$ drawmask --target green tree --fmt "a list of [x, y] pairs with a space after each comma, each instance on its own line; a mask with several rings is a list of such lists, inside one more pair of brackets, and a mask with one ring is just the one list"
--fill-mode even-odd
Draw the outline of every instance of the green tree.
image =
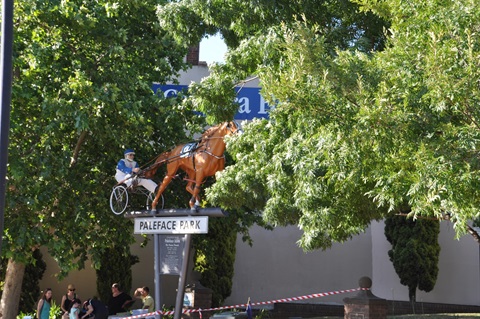
[[406, 218], [403, 216], [391, 216], [385, 220], [385, 233], [387, 240], [392, 244], [392, 249], [388, 251], [389, 257], [393, 264], [395, 270], [400, 279], [401, 284], [408, 287], [408, 291], [409, 299], [412, 303], [416, 301], [416, 288], [429, 293], [434, 287], [437, 279], [438, 271], [438, 263], [440, 251], [440, 247], [438, 243], [438, 237], [440, 229], [438, 220], [428, 220], [420, 219], [414, 220]]
[[60, 277], [73, 269], [83, 268], [86, 259], [91, 258], [94, 268], [99, 269], [106, 250], [117, 245], [128, 247], [133, 240], [132, 222], [109, 213], [108, 198], [114, 182], [114, 168], [125, 147], [135, 147], [139, 163], [146, 163], [159, 153], [185, 139], [186, 128], [195, 133], [195, 126], [204, 121], [185, 108], [176, 108], [172, 102], [154, 94], [151, 89], [153, 81], [165, 82], [175, 77], [180, 69], [187, 67], [183, 61], [188, 46], [179, 46], [161, 29], [156, 16], [156, 7], [167, 3], [161, 0], [134, 1], [108, 1], [60, 0], [42, 1], [15, 1], [14, 79], [13, 86], [4, 234], [2, 255], [9, 260], [0, 310], [4, 317], [10, 319], [16, 316], [25, 265], [32, 261], [32, 250], [42, 246], [46, 247], [61, 269]]
[[[160, 8], [158, 12], [160, 23], [181, 44], [195, 44], [205, 35], [220, 32], [231, 50], [226, 65], [215, 65], [211, 67], [212, 75], [200, 84], [192, 84], [189, 89], [190, 95], [182, 104], [206, 114], [208, 122], [213, 123], [232, 119], [238, 106], [233, 102], [234, 94], [233, 86], [248, 77], [257, 75], [262, 64], [278, 63], [283, 49], [269, 39], [283, 26], [294, 26], [300, 21], [308, 21], [319, 25], [316, 34], [325, 38], [331, 53], [334, 53], [336, 47], [347, 48], [355, 47], [363, 51], [383, 48], [385, 38], [383, 32], [384, 21], [370, 13], [358, 13], [358, 6], [347, 1], [324, 2], [320, 1], [292, 1], [288, 0], [272, 1], [268, 0], [252, 1], [206, 1], [191, 0], [173, 2]], [[228, 206], [229, 218], [223, 222], [231, 223], [227, 233], [213, 231], [203, 240], [195, 239], [196, 255], [195, 269], [202, 274], [201, 283], [213, 290], [214, 304], [220, 304], [230, 294], [234, 257], [232, 248], [235, 243], [235, 230], [244, 234], [243, 239], [249, 242], [248, 227], [255, 223], [270, 229], [269, 221], [264, 221], [260, 218], [261, 206], [270, 198], [266, 192], [260, 191], [262, 180], [256, 177], [253, 170], [247, 174], [242, 173], [243, 182], [252, 188], [246, 190], [233, 185], [222, 184], [218, 192], [211, 193], [209, 199], [210, 203], [222, 203], [223, 196], [228, 196], [230, 202]], [[216, 255], [222, 256], [220, 260], [212, 258]]]
[[381, 18], [369, 12], [358, 12], [358, 5], [352, 2], [340, 0], [330, 1], [306, 0], [267, 0], [245, 1], [228, 0], [207, 2], [200, 0], [183, 0], [173, 2], [159, 8], [158, 12], [161, 24], [174, 35], [178, 42], [198, 43], [201, 38], [219, 32], [225, 40], [226, 44], [231, 48], [239, 47], [242, 41], [257, 37], [258, 35], [267, 33], [270, 28], [282, 25], [293, 26], [299, 21], [306, 21], [320, 26], [319, 33], [325, 36], [331, 47], [349, 48], [354, 47], [366, 51], [383, 48], [385, 37], [383, 31], [386, 22]]
[[[273, 225], [297, 224], [303, 231], [299, 244], [306, 249], [327, 248], [335, 241], [344, 241], [364, 231], [372, 221], [385, 218], [401, 211], [405, 202], [411, 207], [410, 217], [424, 216], [442, 218], [447, 212], [459, 237], [467, 231], [469, 222], [479, 215], [480, 169], [478, 155], [480, 132], [478, 122], [480, 111], [476, 106], [480, 97], [478, 57], [480, 50], [480, 40], [475, 35], [479, 27], [480, 8], [473, 2], [463, 2], [427, 0], [420, 2], [357, 0], [361, 12], [373, 12], [390, 24], [384, 51], [368, 51], [332, 44], [321, 20], [308, 19], [274, 23], [254, 32], [247, 32], [238, 46], [227, 54], [226, 64], [213, 67], [213, 75], [200, 84], [191, 86], [193, 96], [184, 102], [203, 111], [212, 100], [222, 107], [210, 109], [212, 118], [230, 117], [236, 106], [232, 101], [232, 84], [239, 83], [249, 75], [260, 78], [263, 96], [276, 108], [270, 112], [270, 120], [257, 120], [245, 126], [245, 135], [230, 139], [228, 148], [236, 162], [222, 173], [217, 181], [208, 191], [208, 200], [227, 209], [242, 207], [253, 213], [260, 213], [265, 220]], [[210, 11], [225, 12], [229, 7], [215, 2]], [[236, 19], [234, 27], [248, 31], [248, 23]], [[178, 22], [168, 29], [178, 35], [182, 34]]]
[[235, 92], [233, 87], [251, 77], [259, 76], [262, 68], [277, 65], [283, 61], [282, 51], [284, 43], [280, 43], [284, 37], [282, 27], [287, 28], [293, 27], [302, 22], [315, 28], [315, 34], [324, 39], [329, 53], [334, 54], [337, 48], [355, 48], [367, 52], [384, 47], [385, 36], [383, 30], [386, 24], [385, 20], [369, 12], [358, 12], [358, 5], [348, 1], [288, 0], [264, 0], [239, 2], [235, 0], [220, 1], [184, 0], [170, 3], [158, 9], [160, 24], [171, 33], [178, 43], [197, 43], [204, 36], [219, 32], [229, 47], [226, 65], [212, 65], [210, 76], [198, 83], [192, 83], [189, 88], [191, 97], [183, 103], [205, 113], [210, 123], [231, 120], [238, 107], [234, 100]]
[[112, 245], [114, 246], [106, 248], [102, 254], [101, 267], [96, 270], [97, 278], [101, 278], [101, 280], [97, 280], [97, 290], [99, 295], [99, 299], [103, 301], [107, 304], [112, 297], [112, 290], [111, 288], [113, 283], [118, 283], [123, 291], [127, 292], [131, 290], [132, 282], [132, 276], [131, 267], [139, 261], [138, 257], [130, 254], [130, 248], [127, 246]]
[[[43, 256], [39, 249], [33, 250], [33, 260], [30, 264], [26, 265], [24, 278], [23, 279], [20, 298], [19, 311], [25, 313], [31, 313], [36, 307], [38, 301], [42, 294], [39, 285], [39, 281], [41, 280], [46, 269], [46, 264], [43, 259]], [[3, 258], [0, 269], [0, 278], [5, 278], [5, 273], [8, 260]], [[4, 284], [3, 280], [0, 284], [0, 298], [3, 294], [4, 288]], [[48, 287], [42, 287], [42, 290], [46, 288]]]

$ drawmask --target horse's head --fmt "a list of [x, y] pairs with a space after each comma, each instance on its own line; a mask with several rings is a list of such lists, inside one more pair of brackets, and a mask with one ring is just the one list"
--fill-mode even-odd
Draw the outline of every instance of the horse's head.
[[210, 140], [215, 139], [222, 138], [225, 136], [243, 132], [241, 128], [239, 123], [235, 121], [229, 121], [231, 122], [226, 122], [219, 124], [216, 126], [210, 128], [202, 134], [201, 140], [204, 142]]
[[229, 121], [231, 122], [226, 122], [227, 135], [234, 134], [238, 134], [236, 133], [242, 134], [243, 132], [239, 123], [235, 121]]

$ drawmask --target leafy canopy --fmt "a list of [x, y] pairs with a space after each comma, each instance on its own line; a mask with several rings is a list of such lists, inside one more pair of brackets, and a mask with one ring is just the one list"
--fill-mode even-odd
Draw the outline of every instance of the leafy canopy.
[[[200, 84], [190, 86], [194, 95], [184, 103], [203, 110], [212, 95], [219, 107], [207, 113], [212, 118], [221, 118], [234, 113], [232, 86], [251, 75], [260, 78], [263, 96], [275, 107], [268, 120], [257, 120], [245, 126], [245, 134], [230, 140], [228, 147], [236, 163], [225, 170], [209, 191], [209, 200], [228, 209], [239, 208], [262, 215], [265, 221], [275, 225], [297, 224], [303, 231], [299, 244], [306, 249], [327, 248], [335, 241], [343, 241], [365, 230], [371, 220], [381, 219], [409, 209], [411, 217], [422, 216], [441, 217], [448, 213], [459, 236], [464, 233], [468, 222], [478, 216], [479, 202], [478, 119], [480, 115], [476, 106], [479, 95], [478, 36], [480, 10], [473, 1], [464, 2], [427, 0], [421, 2], [358, 0], [358, 9], [376, 15], [379, 27], [385, 21], [387, 39], [383, 50], [371, 51], [382, 48], [379, 33], [373, 33], [368, 42], [361, 41], [369, 28], [358, 28], [351, 38], [342, 38], [345, 42], [331, 41], [336, 29], [334, 21], [346, 22], [342, 15], [322, 15], [313, 8], [308, 14], [265, 15], [267, 3], [275, 3], [274, 13], [290, 7], [281, 1], [257, 1], [258, 9], [251, 8], [252, 23], [243, 12], [227, 18], [230, 8], [240, 5], [229, 1], [214, 4], [214, 9], [200, 13], [198, 1], [178, 1], [166, 7], [187, 7], [202, 18], [202, 23], [191, 28], [196, 35], [210, 32], [208, 26], [216, 26], [231, 47], [225, 64], [214, 66], [212, 75]], [[160, 19], [174, 34], [179, 35], [178, 25], [169, 25], [165, 15]], [[365, 47], [360, 44], [369, 42], [378, 44]], [[335, 12], [338, 6], [326, 6]], [[293, 5], [309, 1], [292, 1]]]
[[188, 110], [175, 108], [171, 102], [155, 95], [151, 88], [153, 81], [165, 82], [175, 77], [180, 70], [187, 68], [183, 61], [187, 48], [178, 45], [161, 28], [156, 17], [156, 6], [167, 3], [161, 0], [95, 1], [74, 0], [56, 1], [40, 1], [26, 0], [15, 2], [14, 81], [13, 86], [6, 211], [3, 256], [22, 262], [28, 262], [33, 248], [45, 246], [59, 264], [63, 275], [72, 269], [81, 268], [89, 254], [95, 267], [99, 267], [103, 252], [114, 244], [127, 246], [133, 239], [131, 222], [113, 215], [109, 210], [108, 198], [115, 181], [113, 177], [116, 164], [126, 147], [136, 148], [139, 164], [145, 164], [157, 154], [185, 138], [185, 128], [202, 122]]

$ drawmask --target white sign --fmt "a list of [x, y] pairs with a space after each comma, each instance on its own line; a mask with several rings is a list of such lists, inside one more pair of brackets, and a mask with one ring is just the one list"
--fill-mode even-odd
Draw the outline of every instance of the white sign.
[[138, 218], [135, 219], [134, 232], [136, 234], [204, 234], [208, 233], [208, 216], [189, 216], [187, 217], [180, 217]]

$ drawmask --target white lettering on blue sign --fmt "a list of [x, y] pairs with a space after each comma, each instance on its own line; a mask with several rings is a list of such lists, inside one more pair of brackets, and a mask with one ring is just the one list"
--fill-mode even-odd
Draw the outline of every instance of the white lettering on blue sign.
[[[237, 95], [235, 101], [239, 106], [238, 111], [233, 118], [236, 120], [251, 120], [255, 118], [268, 118], [269, 110], [273, 108], [268, 104], [260, 93], [260, 88], [256, 87], [255, 88], [249, 87], [236, 88]], [[160, 90], [165, 98], [176, 96], [180, 90], [188, 90], [188, 86], [184, 85], [164, 85], [154, 84], [152, 88], [156, 94]]]
[[239, 97], [235, 98], [235, 102], [239, 104], [238, 114], [239, 113], [244, 114], [244, 113], [248, 114], [251, 113], [250, 105], [250, 101], [249, 99], [245, 97], [243, 97], [237, 98]]

